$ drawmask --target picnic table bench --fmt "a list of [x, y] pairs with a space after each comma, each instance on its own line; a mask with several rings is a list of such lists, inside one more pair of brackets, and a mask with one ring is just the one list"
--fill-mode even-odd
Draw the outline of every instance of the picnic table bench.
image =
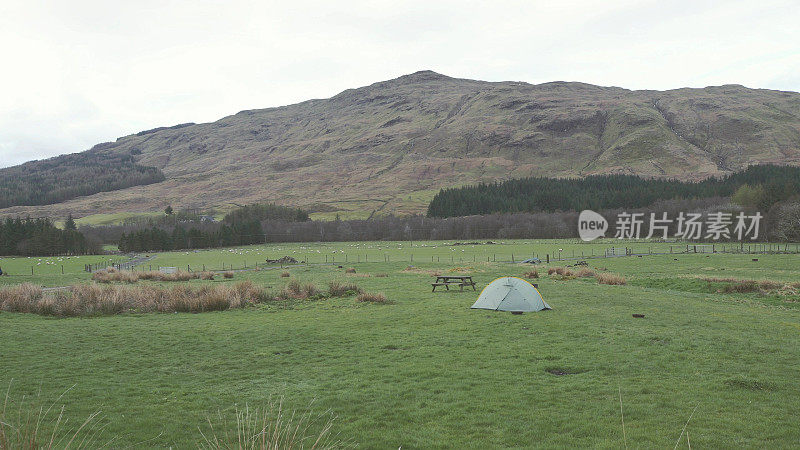
[[476, 288], [476, 283], [473, 281], [471, 276], [437, 276], [436, 281], [437, 282], [431, 283], [433, 288], [432, 291], [434, 293], [437, 286], [444, 286], [449, 292], [449, 285], [459, 286], [462, 291], [465, 286], [472, 286], [474, 291]]

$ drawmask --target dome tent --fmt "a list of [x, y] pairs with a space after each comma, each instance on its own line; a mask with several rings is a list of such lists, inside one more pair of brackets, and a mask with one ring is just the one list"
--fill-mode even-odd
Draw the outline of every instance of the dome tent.
[[548, 309], [552, 309], [543, 299], [537, 288], [525, 280], [515, 277], [502, 277], [493, 281], [483, 289], [476, 302], [472, 305], [471, 309], [485, 309], [501, 311], [520, 312], [533, 312]]

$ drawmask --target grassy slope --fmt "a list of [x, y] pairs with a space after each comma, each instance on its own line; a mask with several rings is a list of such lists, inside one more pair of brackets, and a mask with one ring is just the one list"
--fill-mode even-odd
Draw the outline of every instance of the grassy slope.
[[427, 202], [438, 188], [531, 175], [576, 176], [597, 173], [624, 173], [694, 179], [725, 173], [759, 161], [800, 165], [800, 94], [729, 86], [663, 91], [639, 91], [562, 82], [533, 85], [515, 82], [492, 83], [452, 78], [430, 72], [421, 72], [343, 92], [327, 100], [313, 100], [285, 107], [246, 111], [212, 122], [122, 137], [98, 151], [136, 155], [137, 163], [161, 168], [168, 179], [158, 184], [93, 195], [56, 205], [5, 209], [1, 213], [82, 217], [89, 214], [163, 210], [164, 206], [229, 209], [236, 203], [272, 201], [310, 208], [323, 218], [339, 212], [346, 217], [424, 211]]
[[[196, 428], [206, 416], [242, 403], [259, 404], [273, 394], [284, 394], [292, 407], [304, 408], [314, 398], [319, 409], [331, 409], [338, 417], [336, 428], [365, 447], [433, 447], [582, 446], [621, 447], [618, 389], [622, 392], [628, 445], [657, 448], [673, 445], [694, 407], [698, 407], [689, 425], [693, 445], [702, 447], [763, 446], [791, 447], [800, 443], [792, 412], [800, 408], [795, 379], [800, 359], [800, 311], [791, 304], [770, 307], [752, 294], [727, 295], [634, 285], [637, 279], [684, 276], [724, 268], [727, 275], [798, 280], [797, 255], [762, 255], [758, 264], [737, 255], [680, 255], [677, 262], [667, 256], [594, 260], [593, 264], [628, 275], [631, 286], [600, 286], [586, 280], [559, 281], [540, 278], [540, 290], [555, 310], [519, 316], [468, 309], [476, 293], [430, 293], [428, 275], [402, 272], [407, 263], [354, 264], [360, 273], [389, 273], [387, 278], [347, 277], [370, 291], [384, 291], [397, 305], [359, 305], [351, 298], [296, 305], [295, 309], [265, 309], [201, 314], [143, 315], [59, 320], [0, 312], [0, 381], [14, 379], [17, 392], [31, 393], [39, 386], [53, 397], [76, 382], [77, 386], [67, 394], [68, 413], [74, 420], [100, 408], [111, 421], [107, 433], [118, 436], [121, 444], [138, 442], [161, 434], [152, 445], [188, 447], [199, 438]], [[472, 273], [481, 286], [497, 276], [521, 273], [520, 265], [474, 263]], [[297, 279], [320, 282], [345, 276], [331, 265], [289, 269]], [[275, 269], [236, 275], [278, 288], [287, 281]], [[417, 263], [420, 268], [449, 268], [450, 264]], [[552, 367], [577, 374], [557, 376], [545, 372]], [[644, 320], [630, 318], [632, 312], [647, 314]]]

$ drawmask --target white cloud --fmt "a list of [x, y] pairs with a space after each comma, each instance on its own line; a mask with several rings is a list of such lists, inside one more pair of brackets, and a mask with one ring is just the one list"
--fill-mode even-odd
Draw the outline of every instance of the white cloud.
[[464, 78], [537, 82], [565, 80], [640, 89], [664, 89], [734, 83], [755, 87], [800, 91], [800, 8], [790, 0], [736, 1], [502, 1], [490, 2], [370, 1], [348, 2], [302, 1], [280, 2], [140, 1], [134, 2], [5, 0], [0, 9], [0, 167], [31, 159], [84, 150], [94, 144], [145, 129], [190, 121], [212, 121], [243, 109], [263, 108], [334, 95], [340, 91], [424, 69]]

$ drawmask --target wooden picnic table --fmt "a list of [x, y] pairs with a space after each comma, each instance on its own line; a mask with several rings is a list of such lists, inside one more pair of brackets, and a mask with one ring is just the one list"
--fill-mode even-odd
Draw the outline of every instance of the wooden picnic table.
[[449, 275], [447, 276], [437, 276], [436, 281], [437, 282], [431, 283], [433, 287], [432, 292], [435, 292], [435, 288], [438, 286], [444, 286], [449, 292], [449, 285], [455, 285], [459, 286], [462, 291], [464, 286], [472, 286], [474, 291], [476, 288], [476, 283], [472, 280], [472, 276], [455, 276]]

